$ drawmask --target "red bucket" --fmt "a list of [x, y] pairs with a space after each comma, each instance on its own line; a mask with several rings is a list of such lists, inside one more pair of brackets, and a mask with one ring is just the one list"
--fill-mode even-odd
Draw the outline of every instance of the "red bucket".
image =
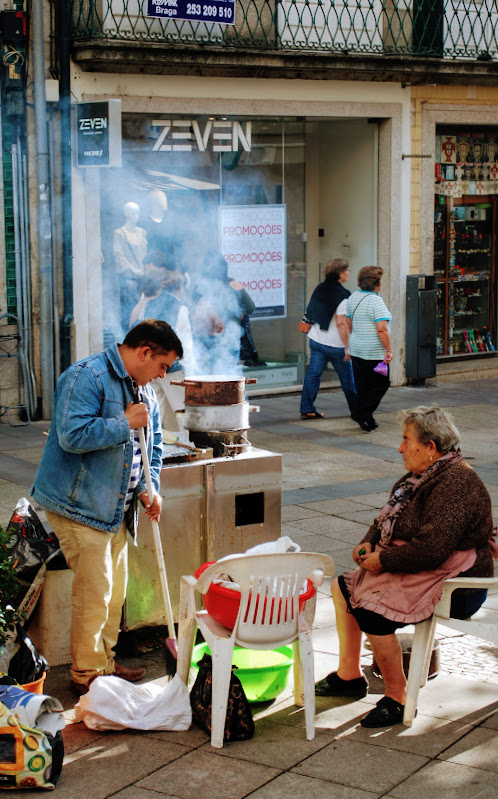
[[[204, 606], [212, 618], [225, 627], [232, 630], [235, 625], [239, 608], [241, 596], [240, 592], [214, 583], [212, 583], [203, 598]], [[312, 581], [307, 579], [307, 590], [299, 596], [299, 611], [302, 612], [305, 603], [314, 596], [316, 590]], [[197, 580], [205, 570], [215, 562], [208, 562], [201, 565], [194, 573]], [[227, 571], [229, 567], [229, 561], [227, 561]]]

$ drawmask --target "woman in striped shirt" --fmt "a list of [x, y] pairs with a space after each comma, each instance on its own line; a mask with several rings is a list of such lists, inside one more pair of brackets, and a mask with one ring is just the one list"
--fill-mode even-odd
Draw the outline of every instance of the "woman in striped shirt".
[[[364, 266], [358, 274], [358, 283], [359, 289], [348, 298], [346, 306], [346, 318], [350, 331], [349, 347], [358, 399], [358, 409], [351, 417], [368, 433], [379, 426], [373, 416], [389, 386], [389, 363], [392, 359], [390, 336], [390, 324], [392, 316], [379, 294], [383, 269], [375, 266]], [[386, 374], [378, 373], [375, 369], [381, 360], [386, 364]]]

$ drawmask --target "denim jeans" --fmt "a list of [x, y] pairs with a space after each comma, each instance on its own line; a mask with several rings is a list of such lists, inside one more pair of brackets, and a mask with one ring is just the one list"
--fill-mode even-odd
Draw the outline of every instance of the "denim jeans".
[[338, 376], [351, 413], [355, 413], [357, 408], [357, 398], [351, 362], [344, 360], [345, 348], [332, 347], [320, 344], [310, 339], [310, 360], [304, 381], [301, 400], [300, 410], [302, 414], [317, 412], [314, 404], [320, 385], [321, 377], [328, 362], [332, 365]]

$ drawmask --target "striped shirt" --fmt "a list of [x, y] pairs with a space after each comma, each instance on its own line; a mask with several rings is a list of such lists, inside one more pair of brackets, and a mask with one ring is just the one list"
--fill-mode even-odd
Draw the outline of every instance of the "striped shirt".
[[358, 290], [347, 299], [346, 310], [346, 317], [352, 319], [352, 330], [349, 342], [349, 354], [367, 360], [382, 360], [385, 355], [385, 348], [379, 338], [376, 326], [376, 322], [387, 320], [389, 333], [392, 316], [382, 298], [375, 292]]
[[[142, 456], [138, 429], [134, 429], [129, 432], [132, 434], [133, 448], [132, 464], [129, 482], [124, 505], [124, 512], [127, 511], [132, 502], [135, 490], [140, 480], [142, 469]], [[143, 399], [138, 388], [140, 403]]]

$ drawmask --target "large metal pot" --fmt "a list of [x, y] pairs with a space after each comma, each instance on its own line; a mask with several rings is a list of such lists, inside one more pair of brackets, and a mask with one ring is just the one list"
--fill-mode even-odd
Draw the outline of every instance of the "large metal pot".
[[237, 403], [239, 404], [227, 405], [186, 405], [183, 420], [183, 425], [187, 430], [206, 431], [221, 431], [246, 429], [250, 427], [249, 418], [249, 412], [259, 411], [259, 406], [251, 405], [247, 402]]
[[233, 405], [243, 403], [245, 399], [245, 388], [246, 384], [257, 382], [257, 378], [246, 378], [235, 375], [197, 375], [186, 378], [182, 381], [170, 381], [174, 385], [181, 385], [185, 387], [185, 404], [197, 406], [204, 405]]

